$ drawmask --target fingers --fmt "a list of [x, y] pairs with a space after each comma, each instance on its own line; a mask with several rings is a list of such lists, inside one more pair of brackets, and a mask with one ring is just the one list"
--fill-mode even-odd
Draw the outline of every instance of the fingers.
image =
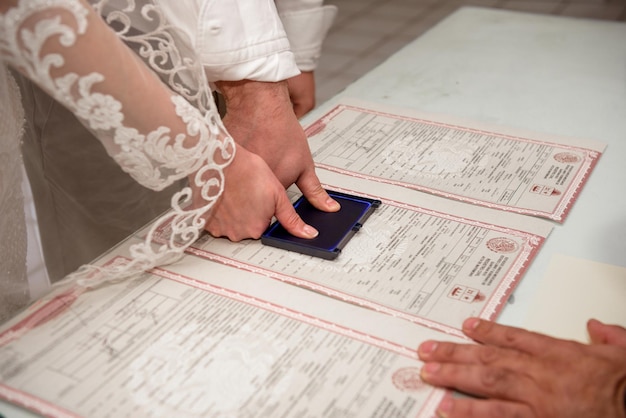
[[608, 325], [594, 319], [590, 319], [587, 324], [587, 328], [592, 344], [605, 344], [614, 345], [626, 348], [626, 329], [617, 325]]
[[[219, 237], [227, 237], [230, 241], [237, 242], [247, 238], [259, 239], [269, 225], [271, 218], [263, 218], [247, 219], [244, 225], [235, 219], [225, 216], [217, 217], [213, 216], [208, 219], [205, 228], [212, 236]], [[308, 239], [315, 238], [318, 234], [317, 230], [304, 222], [296, 212], [285, 193], [285, 197], [281, 198], [276, 201], [275, 214], [276, 218], [285, 228], [291, 234], [298, 237]]]
[[505, 350], [492, 347], [473, 344], [459, 344], [444, 342], [427, 341], [418, 346], [418, 356], [424, 361], [474, 364], [492, 364], [501, 361], [502, 351], [509, 357], [515, 356], [520, 358], [520, 355], [516, 355], [514, 351], [507, 353]]
[[204, 229], [215, 237], [224, 237], [233, 242], [238, 242], [248, 238], [258, 239], [269, 225], [270, 219], [261, 217], [252, 217], [244, 218], [245, 214], [237, 213], [230, 202], [226, 202], [224, 197], [216, 202], [211, 214], [207, 220]]
[[[557, 339], [488, 321], [473, 318], [465, 321], [462, 331], [474, 340], [485, 344], [456, 344], [448, 342], [425, 341], [418, 349], [418, 355], [425, 363], [421, 371], [422, 380], [438, 387], [453, 388], [485, 399], [455, 399], [442, 402], [439, 413], [441, 417], [543, 416], [570, 416], [575, 417], [602, 416], [620, 416], [606, 410], [623, 410], [624, 364], [624, 348], [616, 345], [622, 343], [626, 329], [616, 326], [606, 325], [594, 320], [588, 322], [588, 329], [598, 345], [585, 345], [577, 342]], [[598, 388], [592, 392], [588, 388]]]
[[492, 345], [497, 347], [510, 348], [526, 353], [539, 355], [551, 350], [557, 340], [547, 336], [522, 329], [498, 324], [494, 322], [475, 318], [470, 318], [464, 321], [462, 330], [467, 336], [480, 343]]
[[434, 386], [452, 388], [477, 396], [515, 401], [533, 396], [535, 388], [530, 378], [526, 375], [498, 365], [488, 366], [481, 364], [428, 362], [422, 367], [421, 376], [424, 381]]
[[[472, 338], [487, 345], [426, 341], [418, 347], [418, 357], [426, 363], [422, 370], [422, 377], [426, 382], [438, 386], [455, 388], [464, 392], [479, 396], [508, 400], [519, 400], [532, 395], [536, 387], [528, 376], [530, 372], [536, 369], [532, 364], [528, 346], [534, 348], [543, 344], [543, 339], [539, 338], [539, 342], [526, 343], [525, 338], [533, 339], [538, 335], [515, 328], [499, 325], [492, 322], [471, 318], [464, 322], [462, 331]], [[522, 346], [522, 351], [516, 348]]]
[[293, 104], [293, 109], [295, 114], [298, 119], [300, 119], [304, 116], [314, 107], [314, 102], [312, 106], [310, 105], [294, 101]]
[[449, 396], [442, 401], [437, 410], [437, 416], [441, 418], [492, 418], [513, 417], [524, 418], [534, 416], [527, 405], [511, 402], [496, 400], [490, 400], [466, 398], [461, 398]]
[[426, 341], [418, 347], [418, 357], [426, 363], [420, 372], [423, 380], [435, 386], [455, 388], [464, 392], [479, 396], [506, 399], [519, 399], [530, 394], [532, 383], [524, 372], [527, 364], [527, 355], [509, 349], [473, 344], [459, 344], [444, 342]]
[[306, 171], [301, 175], [296, 184], [307, 200], [317, 209], [327, 212], [335, 212], [340, 210], [340, 204], [329, 196], [325, 189], [322, 186], [314, 170]]
[[289, 233], [300, 238], [313, 238], [319, 234], [314, 228], [305, 224], [296, 212], [287, 196], [286, 191], [262, 158], [240, 146], [234, 159], [224, 171], [225, 179], [223, 193], [213, 207], [204, 228], [215, 237], [225, 236], [232, 241], [238, 241], [248, 238], [258, 239], [269, 225], [273, 216], [277, 218]]
[[287, 80], [289, 95], [297, 118], [299, 119], [315, 107], [315, 81], [313, 72], [307, 72], [305, 71], [300, 74]]
[[300, 238], [310, 239], [314, 238], [319, 234], [317, 230], [304, 222], [296, 212], [292, 204], [289, 200], [286, 193], [281, 193], [276, 200], [275, 217], [289, 233]]

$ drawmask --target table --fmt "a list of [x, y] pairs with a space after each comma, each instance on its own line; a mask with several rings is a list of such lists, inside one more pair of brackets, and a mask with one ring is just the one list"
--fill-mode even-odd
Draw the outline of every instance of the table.
[[[304, 124], [315, 120], [344, 96], [502, 125], [558, 135], [597, 139], [608, 143], [607, 149], [563, 225], [557, 225], [523, 278], [515, 293], [516, 302], [505, 308], [498, 321], [517, 326], [529, 307], [527, 302], [536, 290], [553, 254], [563, 254], [626, 267], [626, 197], [620, 192], [626, 182], [626, 25], [622, 23], [594, 21], [476, 8], [462, 8], [401, 50], [305, 118]], [[35, 415], [0, 402], [0, 413], [13, 417], [31, 417]]]
[[372, 102], [411, 108], [426, 112], [460, 117], [465, 119], [556, 135], [594, 139], [606, 142], [608, 146], [564, 223], [555, 227], [515, 291], [515, 303], [507, 305], [497, 321], [510, 325], [521, 326], [523, 318], [553, 255], [559, 254], [626, 267], [626, 197], [621, 191], [626, 181], [626, 24], [549, 16], [464, 6], [304, 118], [305, 124], [318, 118], [343, 96]]

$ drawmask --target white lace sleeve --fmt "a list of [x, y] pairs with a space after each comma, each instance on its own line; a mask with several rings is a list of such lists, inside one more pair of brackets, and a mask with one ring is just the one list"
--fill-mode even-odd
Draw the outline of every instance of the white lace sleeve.
[[[182, 178], [189, 177], [201, 192], [202, 206], [184, 207], [191, 199], [191, 188], [186, 188], [172, 197], [172, 211], [156, 224], [144, 243], [133, 248], [131, 263], [106, 270], [90, 267], [78, 273], [82, 277], [93, 277], [92, 285], [102, 280], [119, 279], [157, 264], [170, 261], [196, 239], [204, 224], [203, 217], [223, 191], [223, 169], [234, 156], [234, 143], [225, 131], [210, 97], [210, 91], [200, 72], [194, 70], [194, 63], [176, 48], [173, 32], [160, 17], [159, 11], [151, 4], [136, 5], [134, 1], [128, 1], [126, 8], [108, 13], [107, 19], [117, 31], [117, 35], [90, 6], [81, 0], [20, 0], [0, 3], [0, 56], [3, 61], [23, 73], [76, 115], [102, 142], [110, 156], [138, 182], [154, 190], [160, 190]], [[130, 10], [153, 24], [149, 32], [133, 33], [129, 17]], [[166, 222], [171, 232], [166, 243], [154, 244], [153, 233], [156, 228], [162, 229]], [[101, 12], [105, 10], [108, 2], [102, 0], [94, 7]], [[179, 94], [175, 94], [158, 78], [157, 73]], [[136, 46], [138, 57], [121, 39]], [[152, 71], [140, 60], [139, 55], [147, 61]]]

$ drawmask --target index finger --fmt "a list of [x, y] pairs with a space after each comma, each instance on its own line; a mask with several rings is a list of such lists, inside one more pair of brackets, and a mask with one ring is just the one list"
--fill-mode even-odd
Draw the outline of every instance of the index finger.
[[278, 195], [275, 208], [275, 217], [288, 232], [293, 235], [300, 238], [311, 239], [316, 237], [319, 233], [315, 228], [305, 223], [297, 213], [288, 198], [286, 192], [283, 192]]
[[563, 344], [563, 341], [541, 334], [519, 328], [498, 324], [492, 321], [484, 320], [477, 318], [469, 318], [463, 322], [462, 331], [469, 337], [478, 342], [503, 348], [509, 348], [530, 354], [537, 355], [544, 354], [556, 345]]
[[308, 201], [317, 209], [327, 212], [337, 212], [340, 208], [340, 204], [331, 197], [328, 194], [321, 184], [314, 170], [304, 171], [295, 183]]

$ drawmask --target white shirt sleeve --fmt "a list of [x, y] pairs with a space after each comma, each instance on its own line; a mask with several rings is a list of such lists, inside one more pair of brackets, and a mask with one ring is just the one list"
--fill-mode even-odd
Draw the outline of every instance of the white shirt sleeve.
[[170, 0], [159, 2], [171, 23], [187, 34], [204, 67], [209, 81], [249, 79], [259, 81], [280, 81], [299, 74], [285, 31], [279, 17], [273, 0], [178, 0], [174, 2]]
[[171, 23], [186, 33], [203, 64], [209, 81], [249, 79], [259, 81], [280, 81], [299, 74], [300, 70], [311, 71], [315, 69], [321, 52], [322, 43], [335, 17], [337, 10], [335, 6], [322, 6], [323, 0], [178, 0], [174, 2], [169, 0], [159, 2]]
[[323, 0], [276, 0], [276, 6], [291, 45], [291, 49], [295, 56], [296, 62], [301, 71], [312, 71], [316, 68], [321, 52], [323, 42], [337, 14], [337, 7], [330, 5], [323, 6]]

